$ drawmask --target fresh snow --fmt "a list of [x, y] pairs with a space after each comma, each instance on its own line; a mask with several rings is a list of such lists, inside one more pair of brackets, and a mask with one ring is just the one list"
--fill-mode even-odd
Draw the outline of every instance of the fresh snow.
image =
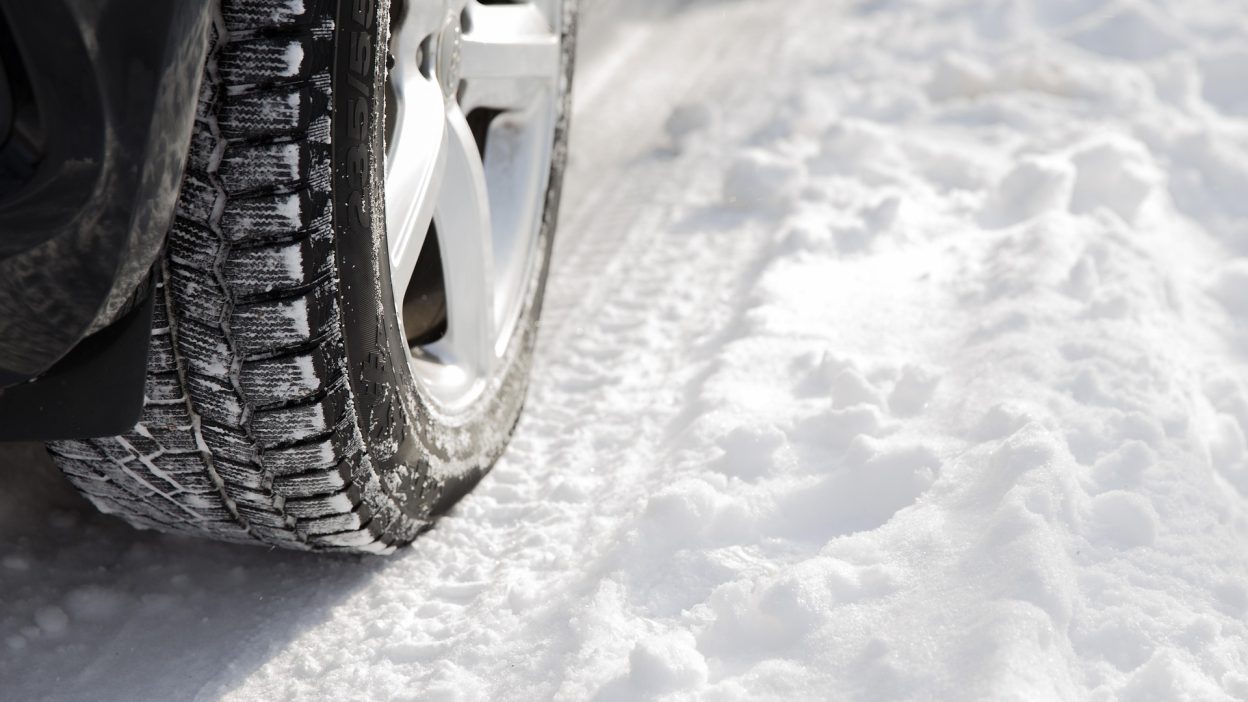
[[6, 490], [0, 497], [0, 700], [288, 700], [989, 699], [1248, 700], [1248, 48], [1248, 4], [1226, 0], [669, 0], [587, 0], [575, 132], [561, 234], [529, 404], [510, 451], [473, 496], [413, 547], [390, 559], [322, 559], [136, 532], [90, 510], [30, 447], [5, 448]]

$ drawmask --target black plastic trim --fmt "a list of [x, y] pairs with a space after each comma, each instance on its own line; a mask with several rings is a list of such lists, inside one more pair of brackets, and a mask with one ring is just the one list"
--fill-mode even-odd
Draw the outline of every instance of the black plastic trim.
[[154, 293], [149, 289], [138, 304], [118, 322], [90, 336], [45, 374], [36, 380], [0, 390], [0, 441], [25, 440], [48, 440], [113, 436], [133, 429], [143, 410], [145, 382], [152, 324]]

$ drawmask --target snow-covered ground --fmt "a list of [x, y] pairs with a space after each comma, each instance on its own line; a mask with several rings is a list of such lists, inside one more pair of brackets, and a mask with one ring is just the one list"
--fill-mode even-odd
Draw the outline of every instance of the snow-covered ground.
[[0, 699], [11, 700], [468, 700], [705, 698], [710, 699], [1248, 699], [1248, 207], [1248, 4], [1232, 0], [666, 0], [589, 0], [565, 221], [531, 398], [511, 451], [476, 493], [416, 546], [391, 559], [327, 560], [139, 533], [90, 511], [28, 447], [0, 452]]

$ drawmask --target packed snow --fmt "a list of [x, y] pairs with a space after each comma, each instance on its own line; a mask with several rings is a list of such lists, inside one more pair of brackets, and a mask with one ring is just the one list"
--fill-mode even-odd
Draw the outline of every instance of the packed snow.
[[285, 700], [992, 699], [1248, 700], [1248, 4], [1226, 0], [600, 0], [587, 3], [573, 152], [555, 271], [529, 403], [511, 449], [480, 489], [413, 547], [389, 559], [329, 559], [212, 544], [131, 530], [78, 500], [29, 445], [3, 449], [6, 490], [0, 497], [0, 700]]

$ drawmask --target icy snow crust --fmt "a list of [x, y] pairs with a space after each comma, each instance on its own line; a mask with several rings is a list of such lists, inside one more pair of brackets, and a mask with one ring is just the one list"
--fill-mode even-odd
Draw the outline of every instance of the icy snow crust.
[[[772, 699], [1248, 699], [1248, 171], [1248, 5], [1219, 1], [953, 0], [678, 2], [667, 8], [606, 0], [589, 4], [566, 210], [530, 401], [511, 451], [474, 495], [413, 548], [390, 560], [323, 560], [136, 533], [93, 513], [47, 473], [13, 469], [0, 511], [0, 699], [186, 699]], [[0, 461], [30, 464], [35, 455], [8, 448]]]

